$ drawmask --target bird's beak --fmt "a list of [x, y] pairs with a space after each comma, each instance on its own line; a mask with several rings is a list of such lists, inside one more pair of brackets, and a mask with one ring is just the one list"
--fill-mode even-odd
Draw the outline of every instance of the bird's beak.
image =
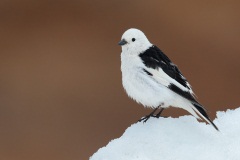
[[126, 44], [128, 42], [124, 39], [123, 39], [117, 44], [121, 46], [122, 46]]

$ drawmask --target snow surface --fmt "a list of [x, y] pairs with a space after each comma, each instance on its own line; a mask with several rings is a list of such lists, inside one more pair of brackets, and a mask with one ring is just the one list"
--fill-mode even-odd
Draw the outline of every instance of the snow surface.
[[106, 146], [98, 150], [89, 160], [194, 160], [240, 160], [240, 108], [233, 110], [228, 110], [225, 112], [218, 112], [217, 117], [213, 122], [220, 128], [220, 132], [216, 131], [213, 127], [202, 122], [198, 122], [193, 116], [184, 116], [177, 118], [151, 118], [145, 123], [140, 122], [130, 126], [120, 138], [113, 140]]

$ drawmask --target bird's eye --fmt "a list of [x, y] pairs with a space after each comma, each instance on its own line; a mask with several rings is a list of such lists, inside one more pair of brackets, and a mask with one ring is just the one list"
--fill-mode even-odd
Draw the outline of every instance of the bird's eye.
[[132, 42], [133, 42], [137, 39], [134, 38], [132, 38]]

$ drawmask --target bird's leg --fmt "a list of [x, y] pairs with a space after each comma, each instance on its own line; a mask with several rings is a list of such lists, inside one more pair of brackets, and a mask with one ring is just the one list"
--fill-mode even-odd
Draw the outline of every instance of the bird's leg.
[[160, 107], [161, 109], [158, 114], [157, 113], [155, 117], [158, 118], [159, 118], [164, 109], [165, 108], [161, 108], [159, 105], [159, 109]]
[[[154, 109], [150, 114], [140, 119], [140, 120], [137, 121], [140, 122], [143, 121], [145, 123], [150, 117], [155, 117], [154, 114], [156, 111], [160, 106], [157, 107], [157, 108]], [[160, 113], [161, 114], [161, 113]], [[143, 120], [144, 120], [144, 121]]]

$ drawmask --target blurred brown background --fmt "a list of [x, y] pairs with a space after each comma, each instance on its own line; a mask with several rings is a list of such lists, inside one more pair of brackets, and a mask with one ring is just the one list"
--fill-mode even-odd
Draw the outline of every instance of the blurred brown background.
[[[149, 113], [150, 109], [145, 109], [127, 97], [121, 85], [120, 58], [121, 47], [117, 45], [125, 29], [133, 27], [143, 30], [153, 44], [157, 44], [180, 68], [191, 84], [200, 101], [207, 107], [211, 118], [214, 118], [217, 110], [233, 109], [240, 106], [240, 70], [240, 46], [240, 1], [201, 0], [191, 1], [192, 0], [150, 1], [137, 0], [127, 1], [123, 0], [119, 1], [77, 1], [73, 0], [65, 1], [36, 0], [31, 1], [1, 0], [0, 5], [0, 160], [82, 160], [87, 159], [99, 148], [105, 145], [112, 139], [121, 136], [125, 129], [141, 117]], [[179, 116], [187, 113], [179, 109], [169, 109], [162, 114], [168, 116]]]

